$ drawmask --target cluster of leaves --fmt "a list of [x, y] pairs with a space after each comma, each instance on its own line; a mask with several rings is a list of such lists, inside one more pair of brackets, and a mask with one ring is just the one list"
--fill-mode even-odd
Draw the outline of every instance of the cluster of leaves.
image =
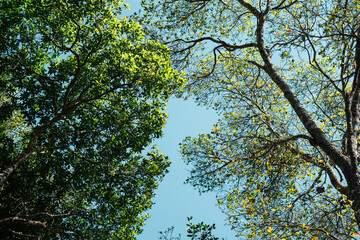
[[154, 145], [146, 154], [142, 153], [151, 143], [153, 139], [161, 136], [166, 116], [164, 110], [169, 96], [181, 88], [183, 81], [171, 67], [169, 48], [155, 41], [147, 40], [140, 25], [121, 15], [124, 1], [112, 0], [96, 0], [88, 1], [66, 0], [59, 1], [45, 0], [1, 0], [0, 5], [0, 93], [0, 169], [1, 190], [0, 195], [0, 235], [2, 239], [34, 238], [51, 239], [134, 239], [147, 217], [143, 214], [152, 204], [153, 191], [166, 172], [169, 165], [168, 158], [159, 152]]
[[[151, 35], [169, 46], [177, 68], [185, 71], [189, 80], [187, 87], [189, 96], [194, 96], [199, 103], [214, 109], [222, 116], [211, 133], [186, 138], [181, 146], [185, 161], [193, 167], [188, 182], [203, 192], [218, 191], [218, 203], [227, 214], [229, 223], [240, 235], [245, 235], [249, 238], [274, 239], [350, 239], [359, 237], [360, 211], [359, 132], [360, 62], [360, 4], [358, 0], [338, 1], [322, 1], [280, 0], [274, 1], [176, 0], [167, 2], [143, 1], [146, 13], [143, 21]], [[156, 12], [159, 16], [155, 18], [150, 14]]]
[[187, 237], [191, 238], [191, 240], [218, 240], [220, 239], [214, 236], [213, 237], [212, 230], [216, 230], [215, 224], [212, 225], [204, 224], [204, 222], [199, 222], [201, 223], [194, 224], [191, 222], [192, 218], [193, 217], [188, 217], [187, 232]]
[[[187, 220], [188, 220], [187, 227], [187, 237], [192, 240], [219, 240], [219, 238], [214, 236], [211, 232], [216, 229], [216, 228], [215, 224], [211, 225], [206, 224], [202, 222], [196, 224], [192, 223], [192, 217], [188, 217]], [[175, 237], [171, 236], [173, 235], [174, 227], [172, 227], [167, 230], [163, 232], [161, 230], [159, 233], [160, 235], [159, 240], [178, 240], [182, 239], [180, 233], [178, 237]]]

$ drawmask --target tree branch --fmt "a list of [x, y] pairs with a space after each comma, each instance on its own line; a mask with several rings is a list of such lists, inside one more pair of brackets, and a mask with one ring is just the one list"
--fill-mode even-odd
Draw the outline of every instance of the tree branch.
[[257, 46], [261, 56], [265, 64], [265, 71], [278, 87], [279, 87], [297, 115], [311, 136], [315, 139], [318, 144], [322, 149], [330, 158], [333, 162], [337, 165], [345, 172], [349, 170], [350, 166], [350, 161], [347, 156], [343, 155], [336, 147], [326, 136], [322, 130], [318, 127], [311, 117], [307, 111], [302, 105], [297, 97], [292, 91], [289, 86], [282, 77], [278, 74], [271, 61], [268, 53], [266, 50], [264, 43], [264, 37], [263, 37], [266, 15], [262, 15], [258, 17], [258, 23], [256, 31], [257, 41]]
[[191, 45], [178, 51], [175, 51], [175, 53], [178, 53], [183, 52], [190, 49], [196, 45], [198, 43], [204, 41], [211, 41], [215, 43], [219, 44], [223, 47], [229, 51], [234, 51], [238, 49], [243, 49], [257, 46], [256, 43], [250, 43], [239, 45], [233, 45], [229, 44], [224, 41], [216, 39], [212, 37], [204, 37], [193, 40], [191, 40], [187, 41], [183, 39], [177, 39], [173, 41], [164, 43], [167, 44], [180, 41], [186, 43], [190, 43]]
[[290, 151], [297, 155], [299, 155], [303, 160], [312, 164], [322, 169], [326, 172], [329, 177], [332, 184], [339, 192], [347, 196], [349, 196], [350, 193], [348, 187], [342, 184], [333, 168], [326, 162], [320, 162], [312, 156], [310, 154], [304, 153], [298, 149], [293, 147], [289, 149], [291, 150]]
[[60, 113], [60, 114], [55, 115], [55, 117], [51, 120], [39, 127], [35, 128], [35, 129], [31, 135], [27, 147], [16, 157], [15, 158], [13, 162], [3, 170], [1, 171], [0, 176], [0, 186], [4, 184], [8, 177], [11, 175], [21, 162], [25, 161], [36, 149], [36, 144], [39, 137], [52, 125], [60, 120], [65, 118], [66, 115], [64, 113]]
[[44, 229], [47, 229], [47, 227], [45, 223], [40, 221], [29, 220], [27, 219], [21, 218], [14, 216], [16, 217], [12, 217], [1, 219], [0, 220], [0, 225], [2, 225], [13, 222], [18, 222], [23, 223], [30, 226], [35, 226], [40, 227]]

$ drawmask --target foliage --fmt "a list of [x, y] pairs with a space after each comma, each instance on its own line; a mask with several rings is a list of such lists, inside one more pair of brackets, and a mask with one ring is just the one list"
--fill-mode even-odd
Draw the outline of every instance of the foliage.
[[216, 229], [215, 224], [211, 225], [205, 224], [202, 222], [195, 224], [191, 223], [192, 217], [188, 217], [187, 232], [187, 237], [191, 238], [191, 240], [219, 240], [219, 238], [213, 236], [211, 231]]
[[194, 96], [199, 103], [214, 108], [222, 117], [210, 133], [186, 138], [182, 144], [182, 153], [187, 163], [193, 167], [188, 182], [203, 192], [218, 191], [218, 205], [227, 213], [229, 223], [238, 234], [260, 239], [350, 239], [359, 237], [360, 212], [359, 131], [360, 105], [360, 4], [359, 0], [333, 1], [313, 0], [309, 1], [291, 0], [260, 1], [256, 0], [176, 0], [164, 2], [142, 1], [147, 13], [141, 18], [151, 36], [170, 46], [175, 67], [185, 71], [189, 80], [187, 87], [189, 96]]
[[86, 1], [64, 0], [60, 1], [44, 0], [0, 0], [0, 69], [0, 155], [1, 159], [0, 228], [1, 239], [134, 239], [147, 217], [144, 213], [152, 204], [153, 191], [166, 172], [169, 165], [168, 158], [151, 145], [152, 140], [161, 136], [166, 116], [164, 111], [168, 97], [182, 86], [182, 80], [171, 67], [168, 48], [155, 41], [147, 40], [140, 25], [120, 15], [126, 6], [119, 0], [98, 0]]
[[[192, 217], [188, 217], [187, 220], [188, 220], [187, 227], [187, 237], [192, 240], [218, 240], [220, 239], [214, 236], [213, 237], [212, 231], [216, 229], [215, 224], [211, 225], [206, 224], [203, 222], [201, 222], [196, 224], [191, 223]], [[174, 229], [174, 227], [172, 227], [167, 230], [163, 232], [159, 231], [160, 235], [159, 240], [181, 240], [181, 236], [180, 233], [178, 237], [174, 237], [172, 236]]]

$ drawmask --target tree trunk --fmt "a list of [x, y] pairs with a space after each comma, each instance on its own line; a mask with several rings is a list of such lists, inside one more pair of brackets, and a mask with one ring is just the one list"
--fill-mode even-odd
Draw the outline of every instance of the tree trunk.
[[350, 192], [348, 193], [350, 194], [349, 199], [350, 200], [352, 201], [352, 208], [354, 212], [355, 216], [355, 219], [357, 223], [359, 231], [360, 231], [360, 174], [358, 173], [353, 173], [351, 177], [351, 179], [349, 179], [348, 184]]

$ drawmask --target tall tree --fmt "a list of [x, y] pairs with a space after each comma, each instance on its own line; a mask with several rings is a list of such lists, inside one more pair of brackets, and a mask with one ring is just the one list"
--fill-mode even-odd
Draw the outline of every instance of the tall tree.
[[0, 89], [1, 93], [0, 106], [0, 239], [134, 239], [148, 216], [144, 213], [152, 204], [153, 191], [166, 172], [169, 165], [168, 158], [151, 145], [152, 140], [161, 136], [166, 116], [164, 110], [169, 96], [182, 86], [182, 80], [171, 67], [169, 49], [155, 41], [147, 40], [140, 25], [120, 15], [125, 6], [121, 0], [95, 0], [89, 1], [67, 0], [0, 0]]
[[188, 181], [202, 192], [219, 191], [218, 202], [227, 214], [231, 225], [238, 233], [246, 235], [250, 238], [269, 239], [346, 239], [359, 237], [360, 213], [359, 130], [360, 106], [360, 0], [307, 1], [293, 0], [175, 0], [162, 2], [144, 1], [146, 12], [143, 23], [156, 24], [158, 28], [146, 27], [153, 37], [161, 40], [171, 48], [175, 65], [186, 72], [189, 79], [188, 90], [200, 103], [216, 109], [222, 116], [211, 133], [185, 139], [182, 145], [182, 153], [187, 163], [194, 166]]

